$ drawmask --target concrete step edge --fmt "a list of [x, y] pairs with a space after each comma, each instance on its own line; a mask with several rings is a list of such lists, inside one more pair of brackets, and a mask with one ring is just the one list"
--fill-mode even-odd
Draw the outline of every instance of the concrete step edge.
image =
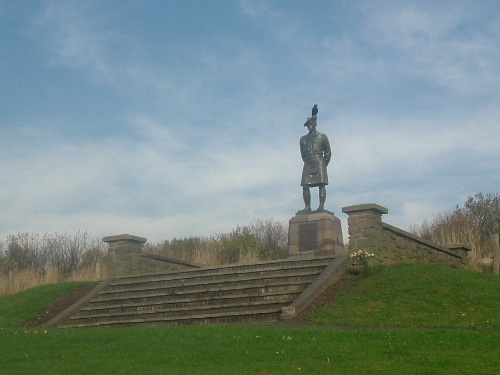
[[193, 275], [185, 277], [167, 278], [154, 278], [146, 279], [132, 283], [111, 283], [107, 289], [119, 291], [124, 290], [131, 290], [144, 288], [144, 285], [156, 285], [164, 283], [168, 283], [170, 285], [182, 285], [188, 283], [206, 283], [207, 281], [218, 280], [226, 281], [227, 280], [248, 278], [248, 279], [265, 277], [265, 275], [280, 275], [284, 276], [302, 273], [310, 273], [314, 272], [319, 274], [327, 267], [327, 263], [320, 265], [309, 265], [306, 267], [297, 268], [293, 267], [259, 270], [254, 270], [250, 272], [227, 272], [219, 274], [216, 273], [208, 275]]
[[234, 278], [219, 280], [215, 279], [213, 280], [190, 282], [185, 282], [177, 284], [161, 286], [157, 286], [153, 285], [146, 287], [122, 289], [116, 290], [117, 289], [106, 288], [100, 291], [98, 295], [102, 296], [112, 294], [131, 293], [156, 290], [181, 288], [212, 285], [217, 284], [223, 284], [238, 283], [251, 282], [257, 280], [262, 281], [267, 280], [267, 282], [273, 282], [277, 279], [281, 280], [299, 277], [316, 276], [320, 274], [322, 270], [317, 270], [313, 271], [288, 274], [271, 274], [266, 277], [261, 276], [259, 277], [241, 277], [237, 274], [232, 277]]
[[164, 297], [186, 295], [200, 293], [236, 292], [240, 292], [244, 290], [253, 289], [257, 289], [278, 287], [294, 285], [308, 285], [312, 282], [309, 280], [303, 280], [301, 281], [291, 282], [261, 283], [257, 283], [246, 285], [232, 286], [227, 286], [215, 288], [203, 288], [202, 286], [196, 289], [184, 290], [174, 293], [167, 292], [161, 293], [154, 293], [137, 296], [126, 296], [103, 298], [100, 297], [96, 299], [91, 300], [90, 303], [95, 303], [117, 301], [123, 301]]
[[[124, 303], [116, 305], [116, 304], [103, 305], [85, 306], [80, 309], [80, 311], [90, 311], [126, 308], [137, 308], [167, 304], [174, 304], [204, 302], [209, 302], [232, 299], [232, 300], [254, 298], [271, 298], [275, 296], [280, 296], [284, 294], [284, 292], [268, 292], [257, 295], [253, 294], [236, 294], [217, 297], [207, 296], [196, 298], [182, 298], [163, 300], [161, 301], [144, 303], [144, 302], [126, 304]], [[288, 292], [287, 294], [297, 295], [301, 293], [299, 290], [294, 292]]]
[[103, 326], [118, 325], [135, 324], [160, 322], [173, 322], [197, 320], [212, 319], [218, 319], [228, 317], [235, 317], [254, 316], [268, 314], [279, 316], [281, 309], [270, 309], [268, 310], [264, 310], [248, 312], [246, 311], [229, 313], [229, 314], [222, 313], [187, 316], [168, 318], [158, 318], [148, 319], [144, 318], [140, 319], [134, 319], [123, 321], [118, 321], [98, 322], [87, 324], [82, 324], [62, 326], [61, 328], [94, 327]]
[[[102, 318], [136, 316], [136, 315], [147, 316], [170, 313], [175, 314], [185, 312], [190, 312], [184, 315], [189, 316], [204, 311], [227, 309], [230, 311], [230, 309], [251, 307], [255, 308], [259, 306], [263, 307], [270, 306], [277, 306], [278, 310], [285, 306], [293, 300], [293, 298], [288, 298], [287, 300], [267, 301], [254, 302], [250, 303], [221, 304], [217, 305], [202, 305], [193, 307], [165, 309], [149, 310], [137, 311], [133, 312], [89, 314], [90, 315], [84, 314], [71, 317], [71, 320], [97, 319]], [[246, 311], [252, 311], [251, 309]]]
[[294, 264], [299, 264], [303, 263], [308, 264], [317, 262], [320, 263], [325, 262], [326, 265], [336, 257], [334, 256], [326, 256], [324, 257], [311, 257], [303, 259], [301, 258], [293, 259], [293, 258], [264, 262], [248, 264], [237, 264], [218, 266], [200, 268], [196, 269], [182, 270], [172, 270], [168, 272], [156, 273], [157, 274], [142, 275], [116, 278], [110, 285], [119, 285], [120, 283], [133, 282], [142, 282], [141, 279], [146, 278], [152, 278], [157, 277], [161, 278], [165, 277], [168, 279], [169, 277], [176, 278], [190, 277], [194, 275], [212, 274], [214, 273], [221, 272], [234, 273], [236, 269], [241, 273], [250, 272], [255, 269], [270, 267], [274, 267], [278, 269], [285, 267], [295, 268]]

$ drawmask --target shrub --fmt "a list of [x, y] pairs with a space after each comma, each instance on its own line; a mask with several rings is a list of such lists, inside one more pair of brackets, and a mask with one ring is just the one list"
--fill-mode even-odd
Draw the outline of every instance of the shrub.
[[285, 223], [272, 220], [257, 220], [249, 225], [238, 227], [227, 233], [223, 233], [210, 237], [190, 237], [179, 239], [175, 238], [170, 241], [166, 240], [156, 245], [146, 244], [146, 251], [150, 253], [161, 254], [171, 257], [206, 265], [216, 265], [234, 263], [245, 263], [282, 258], [287, 255], [287, 233], [288, 229]]
[[2, 257], [3, 259], [1, 264], [9, 264], [9, 266], [4, 268], [23, 270], [36, 270], [43, 273], [53, 268], [59, 273], [63, 275], [68, 275], [77, 270], [94, 266], [97, 263], [102, 261], [105, 255], [105, 247], [100, 238], [93, 238], [86, 232], [76, 232], [72, 234], [62, 233], [46, 234], [42, 236], [38, 234], [21, 233], [16, 235], [10, 235], [7, 239], [7, 248]]
[[46, 234], [42, 236], [35, 234], [23, 233], [8, 236], [6, 244], [0, 242], [0, 296], [15, 293], [35, 286], [66, 281], [95, 281], [106, 277], [107, 271], [105, 265], [105, 247], [100, 238], [91, 237], [87, 232], [76, 232], [72, 234]]
[[479, 193], [474, 196], [469, 196], [463, 207], [456, 205], [449, 213], [439, 213], [434, 216], [433, 220], [424, 222], [421, 226], [414, 226], [410, 228], [411, 232], [425, 239], [438, 244], [457, 243], [464, 243], [472, 249], [469, 259], [472, 268], [483, 270], [484, 266], [483, 260], [492, 257], [492, 234], [500, 232], [500, 197], [497, 193], [493, 194], [487, 194]]

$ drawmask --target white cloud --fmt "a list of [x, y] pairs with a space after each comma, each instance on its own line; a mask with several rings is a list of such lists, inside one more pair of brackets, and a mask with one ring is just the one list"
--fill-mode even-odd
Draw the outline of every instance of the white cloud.
[[438, 83], [466, 95], [475, 95], [484, 92], [485, 88], [494, 89], [498, 86], [500, 75], [498, 64], [494, 63], [500, 58], [497, 46], [498, 32], [488, 32], [489, 25], [481, 26], [484, 15], [477, 15], [471, 10], [460, 6], [443, 8], [440, 4], [400, 3], [389, 7], [369, 6], [366, 11], [368, 24], [365, 37], [369, 38], [372, 45], [379, 46], [381, 53], [386, 52], [393, 69], [408, 74], [415, 74]]
[[[281, 149], [269, 149], [250, 144], [243, 148], [233, 146], [230, 139], [224, 139], [217, 149], [206, 145], [199, 147], [147, 117], [132, 119], [135, 129], [133, 138], [120, 137], [85, 143], [70, 141], [56, 134], [45, 134], [46, 140], [52, 140], [46, 144], [42, 138], [37, 138], [24, 146], [28, 150], [37, 149], [29, 157], [14, 160], [11, 164], [2, 166], [0, 177], [3, 188], [1, 197], [4, 207], [16, 217], [3, 217], [4, 236], [13, 230], [54, 227], [54, 231], [59, 230], [58, 225], [65, 224], [80, 228], [85, 224], [94, 229], [115, 225], [130, 228], [117, 220], [108, 218], [122, 215], [130, 220], [130, 226], [138, 225], [138, 229], [145, 230], [145, 222], [155, 226], [177, 221], [187, 226], [185, 215], [194, 215], [190, 220], [199, 222], [197, 229], [204, 232], [203, 226], [214, 227], [214, 223], [205, 215], [238, 217], [238, 213], [257, 213], [249, 207], [267, 203], [259, 193], [274, 184], [285, 186], [290, 180], [294, 167]], [[2, 150], [7, 155], [22, 131], [5, 135]], [[254, 219], [242, 214], [248, 221]], [[222, 212], [214, 214], [214, 209]]]
[[[86, 128], [86, 121], [63, 112], [46, 115], [52, 122], [34, 119], [31, 125], [2, 133], [0, 154], [10, 163], [0, 164], [0, 202], [6, 213], [1, 219], [2, 235], [20, 231], [58, 231], [62, 228], [87, 229], [104, 235], [129, 232], [158, 240], [173, 236], [205, 234], [226, 230], [258, 218], [289, 218], [301, 207], [299, 138], [304, 132], [303, 123], [314, 101], [320, 104], [319, 130], [328, 134], [333, 147], [327, 205], [341, 217], [340, 207], [369, 201], [389, 207], [388, 222], [404, 226], [461, 201], [468, 194], [495, 189], [499, 178], [498, 119], [499, 48], [497, 44], [500, 18], [465, 13], [461, 7], [445, 11], [427, 3], [353, 6], [352, 24], [336, 24], [325, 16], [317, 28], [304, 26], [301, 13], [264, 2], [240, 2], [241, 9], [252, 28], [246, 33], [217, 32], [217, 37], [204, 39], [204, 44], [160, 42], [173, 49], [166, 51], [141, 46], [140, 35], [129, 36], [102, 11], [89, 5], [73, 3], [50, 3], [41, 17], [38, 30], [57, 67], [89, 81], [105, 103], [113, 95], [122, 100], [106, 115], [117, 134], [86, 134], [87, 139], [62, 135], [66, 122], [76, 129]], [[248, 35], [266, 33], [266, 40], [253, 40]], [[473, 25], [481, 17], [489, 19], [482, 25]], [[462, 31], [463, 24], [475, 32]], [[309, 18], [305, 26], [316, 24]]]
[[117, 41], [117, 35], [110, 32], [105, 32], [100, 28], [98, 20], [100, 18], [90, 5], [72, 1], [66, 2], [48, 3], [38, 20], [38, 25], [49, 37], [49, 46], [52, 53], [53, 63], [66, 65], [76, 69], [83, 69], [95, 72], [102, 78], [113, 79], [113, 68], [108, 59], [108, 48]]

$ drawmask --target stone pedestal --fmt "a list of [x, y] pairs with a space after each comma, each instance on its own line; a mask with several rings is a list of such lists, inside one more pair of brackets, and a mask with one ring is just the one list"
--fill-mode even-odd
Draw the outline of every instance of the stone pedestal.
[[145, 238], [140, 237], [127, 234], [118, 235], [105, 237], [102, 240], [108, 244], [108, 272], [110, 277], [121, 277], [139, 275], [144, 273], [143, 264], [141, 257], [144, 243], [147, 242]]
[[383, 228], [382, 215], [388, 213], [388, 209], [377, 204], [371, 203], [343, 207], [341, 211], [349, 215], [348, 220], [349, 247], [352, 252], [359, 250], [364, 250], [370, 252], [377, 252], [382, 248], [386, 247], [383, 237]]
[[316, 211], [309, 213], [299, 213], [289, 220], [288, 248], [290, 256], [309, 255], [345, 254], [341, 224], [340, 219], [335, 217], [333, 213], [326, 211]]

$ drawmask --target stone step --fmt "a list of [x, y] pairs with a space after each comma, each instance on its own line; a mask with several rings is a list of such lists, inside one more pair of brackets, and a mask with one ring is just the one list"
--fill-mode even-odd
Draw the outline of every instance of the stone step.
[[99, 293], [100, 296], [113, 297], [119, 297], [134, 296], [138, 294], [161, 293], [170, 293], [174, 294], [181, 290], [190, 290], [200, 288], [221, 288], [229, 285], [237, 287], [259, 282], [263, 286], [286, 280], [293, 282], [304, 280], [308, 281], [319, 274], [321, 270], [313, 270], [315, 271], [301, 272], [297, 271], [293, 273], [286, 274], [276, 273], [269, 273], [253, 276], [235, 275], [231, 278], [224, 280], [213, 279], [208, 281], [188, 280], [178, 283], [171, 284], [165, 283], [154, 283], [145, 285], [141, 284], [140, 287], [133, 287], [117, 290], [113, 288], [107, 288]]
[[278, 260], [261, 263], [245, 264], [240, 264], [224, 266], [209, 267], [187, 270], [172, 270], [167, 273], [152, 274], [118, 278], [109, 284], [110, 287], [118, 287], [123, 284], [139, 284], [145, 282], [174, 280], [197, 277], [221, 276], [227, 274], [243, 273], [265, 271], [265, 270], [274, 271], [282, 269], [298, 268], [306, 266], [325, 266], [335, 258], [330, 257], [306, 258], [300, 258], [288, 260]]
[[303, 265], [300, 267], [281, 267], [274, 269], [267, 269], [263, 270], [259, 269], [243, 270], [240, 272], [223, 272], [206, 275], [193, 274], [189, 273], [180, 275], [180, 274], [175, 277], [166, 277], [169, 275], [164, 275], [164, 277], [157, 277], [131, 282], [115, 284], [111, 283], [106, 290], [119, 292], [124, 291], [146, 289], [154, 289], [169, 286], [197, 284], [206, 284], [236, 280], [241, 280], [267, 278], [271, 275], [276, 276], [280, 276], [300, 274], [309, 274], [313, 273], [318, 274], [326, 268], [327, 264], [313, 264], [311, 265]]
[[[303, 288], [302, 286], [295, 286], [292, 288], [285, 289], [259, 294], [261, 295], [251, 295], [235, 294], [223, 296], [213, 297], [204, 293], [195, 298], [186, 298], [186, 296], [174, 296], [166, 300], [131, 303], [122, 303], [118, 305], [93, 303], [91, 306], [82, 307], [80, 314], [84, 314], [88, 312], [90, 314], [103, 313], [126, 312], [146, 311], [160, 309], [194, 308], [201, 305], [205, 306], [216, 305], [224, 303], [229, 303], [250, 304], [262, 301], [278, 300], [284, 302], [299, 295]], [[289, 293], [284, 294], [285, 291]]]
[[72, 322], [80, 323], [85, 322], [95, 322], [99, 321], [103, 322], [125, 320], [133, 319], [139, 317], [151, 319], [154, 318], [167, 318], [203, 315], [209, 315], [227, 313], [226, 314], [245, 311], [247, 312], [273, 309], [280, 310], [284, 305], [293, 301], [293, 296], [287, 296], [287, 298], [281, 298], [275, 301], [261, 301], [250, 303], [223, 303], [216, 305], [202, 305], [195, 307], [172, 308], [164, 309], [141, 310], [130, 312], [131, 311], [124, 312], [102, 313], [83, 314], [71, 318]]
[[289, 306], [309, 287], [336, 257], [329, 256], [318, 258], [299, 258], [243, 265], [235, 265], [171, 271], [167, 273], [118, 278], [112, 281], [74, 317], [70, 321], [71, 327], [112, 326], [150, 326], [192, 324], [206, 324], [269, 320], [277, 320], [282, 313], [282, 308]]
[[295, 281], [291, 281], [287, 279], [268, 283], [259, 280], [242, 285], [233, 285], [227, 284], [222, 286], [210, 287], [201, 285], [191, 288], [173, 288], [173, 291], [166, 288], [161, 291], [150, 291], [146, 293], [137, 293], [130, 295], [120, 295], [116, 296], [112, 295], [101, 296], [91, 301], [91, 304], [107, 303], [112, 304], [118, 304], [130, 302], [140, 302], [163, 301], [168, 300], [168, 298], [182, 298], [183, 295], [186, 298], [197, 298], [204, 295], [213, 298], [219, 298], [231, 295], [258, 295], [279, 290], [285, 293], [291, 288], [295, 286], [299, 288], [303, 288], [312, 282], [314, 275], [306, 279]]
[[112, 320], [104, 322], [98, 321], [96, 322], [80, 323], [62, 326], [62, 328], [92, 327], [111, 326], [139, 326], [150, 327], [174, 325], [199, 324], [218, 324], [240, 322], [269, 321], [274, 321], [278, 319], [282, 310], [273, 308], [253, 311], [242, 311], [229, 313], [205, 314], [179, 317], [163, 318], [149, 318], [145, 317], [130, 319], [116, 320]]

